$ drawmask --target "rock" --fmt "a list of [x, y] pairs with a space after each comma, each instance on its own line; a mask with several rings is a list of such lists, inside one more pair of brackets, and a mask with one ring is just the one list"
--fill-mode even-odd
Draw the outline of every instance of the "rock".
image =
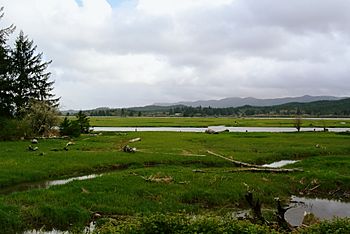
[[123, 151], [128, 153], [132, 153], [136, 152], [136, 148], [133, 148], [127, 145], [126, 144], [123, 148]]
[[31, 143], [34, 144], [38, 144], [38, 140], [34, 138], [34, 139], [31, 140]]
[[71, 146], [69, 145], [74, 145], [76, 143], [69, 141], [66, 145], [66, 147]]
[[218, 134], [218, 132], [217, 132], [212, 129], [208, 128], [209, 129], [205, 130], [205, 133], [210, 134]]
[[28, 148], [29, 151], [37, 151], [38, 149], [38, 147], [34, 147], [31, 145], [29, 145]]

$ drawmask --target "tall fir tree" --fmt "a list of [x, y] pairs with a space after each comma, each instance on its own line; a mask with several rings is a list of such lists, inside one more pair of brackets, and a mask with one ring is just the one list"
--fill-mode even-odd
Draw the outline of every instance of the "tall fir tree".
[[51, 61], [45, 62], [42, 61], [42, 53], [36, 53], [37, 46], [33, 45], [33, 41], [28, 39], [28, 37], [21, 31], [15, 43], [15, 46], [11, 54], [11, 73], [13, 77], [13, 83], [15, 111], [15, 115], [20, 116], [26, 109], [31, 100], [35, 100], [44, 101], [53, 106], [57, 106], [59, 98], [54, 98], [54, 96], [51, 92], [53, 89], [54, 82], [49, 80], [51, 73], [47, 72], [47, 68]]
[[[15, 29], [13, 25], [0, 30], [0, 117], [11, 117], [14, 107], [14, 102], [13, 104], [14, 98], [12, 77], [10, 74], [10, 66], [11, 62], [10, 53], [10, 49], [6, 43], [9, 35], [12, 34]], [[3, 16], [3, 6], [0, 9], [0, 21]]]

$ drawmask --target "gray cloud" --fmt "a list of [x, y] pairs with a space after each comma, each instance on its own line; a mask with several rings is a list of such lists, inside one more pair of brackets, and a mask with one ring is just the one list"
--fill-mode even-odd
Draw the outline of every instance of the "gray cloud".
[[350, 52], [350, 28], [348, 24], [350, 17], [350, 2], [346, 0], [298, 0], [286, 2], [277, 0], [176, 0], [141, 0], [125, 1], [112, 8], [106, 0], [82, 0], [80, 5], [74, 0], [14, 0], [8, 1], [0, 0], [0, 5], [5, 6], [5, 16], [1, 22], [1, 28], [13, 22], [34, 40], [47, 59], [53, 59], [51, 67], [57, 95], [62, 97], [62, 108], [92, 108], [100, 106], [118, 107], [143, 105], [155, 102], [171, 102], [187, 100], [222, 98], [232, 96], [251, 96], [263, 98], [304, 95], [333, 95], [350, 96], [350, 89], [348, 80]]

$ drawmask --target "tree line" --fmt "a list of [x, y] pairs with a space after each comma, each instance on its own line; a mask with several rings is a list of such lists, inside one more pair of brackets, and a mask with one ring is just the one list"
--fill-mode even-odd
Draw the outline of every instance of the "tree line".
[[88, 115], [93, 116], [117, 116], [124, 117], [147, 116], [169, 116], [192, 117], [204, 117], [208, 116], [211, 117], [218, 116], [216, 117], [225, 116], [241, 117], [250, 116], [272, 116], [291, 117], [303, 115], [303, 116], [326, 117], [346, 117], [350, 116], [350, 99], [350, 98], [333, 101], [319, 101], [307, 103], [290, 103], [273, 106], [266, 106], [260, 107], [247, 105], [239, 107], [216, 108], [208, 107], [194, 107], [181, 105], [173, 106], [149, 106], [133, 108], [121, 108], [111, 109], [107, 108], [83, 111]]

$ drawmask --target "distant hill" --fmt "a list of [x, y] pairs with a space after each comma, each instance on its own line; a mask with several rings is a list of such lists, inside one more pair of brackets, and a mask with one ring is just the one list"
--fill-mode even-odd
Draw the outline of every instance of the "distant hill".
[[[245, 104], [237, 107], [216, 107], [212, 105], [208, 106], [201, 105], [197, 106], [192, 106], [181, 104], [167, 106], [157, 105], [152, 105], [140, 107], [120, 108], [111, 108], [103, 107], [84, 111], [87, 115], [94, 116], [119, 116], [123, 117], [130, 116], [165, 116], [179, 116], [188, 117], [195, 116], [199, 117], [212, 116], [233, 116], [237, 117], [246, 116], [294, 116], [298, 113], [305, 116], [326, 117], [346, 117], [350, 116], [350, 98], [344, 98], [325, 96], [301, 96], [303, 97], [290, 98], [268, 99], [242, 98], [231, 98], [240, 101]], [[77, 110], [70, 110], [69, 114], [75, 114]], [[288, 103], [276, 104], [276, 103], [286, 102]], [[62, 114], [66, 114], [68, 112], [61, 112]], [[274, 103], [270, 105], [266, 105], [269, 103]], [[287, 102], [292, 100], [294, 102]], [[228, 99], [221, 100], [230, 100]]]
[[[176, 113], [181, 116], [187, 117], [196, 116], [231, 116], [240, 117], [249, 116], [254, 117], [261, 116], [259, 117], [270, 116], [279, 116], [288, 117], [297, 115], [317, 117], [346, 117], [350, 116], [350, 98], [346, 98], [339, 100], [328, 100], [318, 101], [306, 103], [295, 102], [278, 105], [270, 106], [254, 106], [246, 105], [238, 107], [228, 107], [222, 108], [202, 107], [180, 106], [169, 106], [168, 116], [172, 116]], [[157, 114], [154, 111], [153, 114]]]
[[275, 98], [273, 99], [259, 99], [251, 97], [243, 98], [236, 97], [226, 98], [218, 100], [205, 100], [189, 102], [165, 103], [157, 103], [153, 105], [158, 106], [167, 106], [182, 105], [196, 107], [202, 106], [203, 107], [223, 108], [228, 107], [238, 107], [247, 105], [252, 106], [271, 106], [278, 105], [295, 102], [300, 103], [306, 103], [310, 102], [326, 100], [331, 101], [343, 99], [341, 97], [327, 96], [314, 96], [304, 95], [306, 96], [296, 97]]

